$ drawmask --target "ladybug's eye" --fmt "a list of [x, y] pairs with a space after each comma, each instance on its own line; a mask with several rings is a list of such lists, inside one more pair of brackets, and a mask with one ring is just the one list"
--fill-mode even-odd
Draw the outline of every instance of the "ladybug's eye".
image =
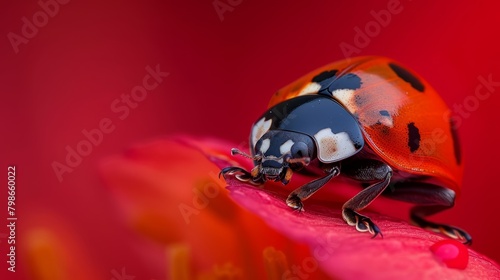
[[310, 157], [308, 150], [309, 152], [309, 150], [307, 146], [304, 142], [296, 142], [298, 143], [294, 143], [291, 148], [291, 157], [296, 159], [299, 158]]
[[293, 144], [290, 150], [291, 155], [285, 160], [290, 164], [300, 164], [301, 166], [305, 166], [309, 165], [310, 161], [311, 161], [308, 147], [305, 143], [301, 142], [298, 142]]

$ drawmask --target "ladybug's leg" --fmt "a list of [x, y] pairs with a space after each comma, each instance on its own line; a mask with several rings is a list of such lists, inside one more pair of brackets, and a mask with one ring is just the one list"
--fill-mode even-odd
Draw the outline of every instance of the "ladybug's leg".
[[332, 168], [325, 171], [328, 173], [326, 176], [319, 178], [304, 185], [296, 189], [291, 193], [286, 200], [287, 205], [293, 209], [300, 211], [304, 210], [303, 209], [303, 205], [302, 201], [306, 200], [323, 186], [330, 180], [334, 177], [340, 175], [340, 169], [337, 165]]
[[380, 229], [367, 217], [356, 212], [363, 209], [364, 209], [384, 191], [389, 184], [392, 176], [392, 169], [384, 163], [373, 160], [361, 160], [343, 170], [343, 173], [348, 176], [361, 181], [370, 181], [379, 180], [377, 182], [364, 189], [355, 196], [349, 200], [343, 205], [342, 212], [343, 219], [350, 225], [355, 227], [360, 232], [368, 232], [372, 233], [374, 237], [381, 233]]
[[431, 215], [450, 208], [453, 206], [434, 205], [430, 206], [426, 205], [419, 205], [413, 207], [410, 212], [411, 221], [420, 227], [436, 232], [441, 233], [453, 239], [458, 240], [466, 244], [471, 244], [472, 240], [471, 236], [465, 231], [457, 227], [444, 224], [435, 223], [428, 221], [423, 217]]
[[394, 185], [394, 190], [384, 195], [386, 195], [392, 198], [413, 203], [420, 204], [413, 207], [410, 212], [410, 218], [413, 223], [420, 227], [446, 235], [451, 238], [458, 240], [466, 244], [472, 244], [472, 237], [465, 231], [457, 227], [438, 223], [431, 222], [425, 219], [426, 216], [429, 216], [453, 207], [455, 199], [455, 193], [451, 190], [437, 185], [417, 182], [403, 182]]
[[225, 167], [227, 168], [223, 168], [219, 174], [219, 178], [221, 174], [225, 180], [227, 175], [231, 175], [233, 176], [240, 181], [245, 182], [249, 182], [255, 185], [258, 185], [263, 184], [263, 180], [261, 176], [258, 175], [258, 171], [257, 167], [254, 167], [251, 172], [249, 172], [242, 168], [238, 167]]

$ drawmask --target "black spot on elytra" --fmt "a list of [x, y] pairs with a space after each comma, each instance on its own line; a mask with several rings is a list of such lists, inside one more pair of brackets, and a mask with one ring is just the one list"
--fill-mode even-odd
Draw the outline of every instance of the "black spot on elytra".
[[451, 118], [450, 121], [450, 126], [452, 137], [454, 152], [455, 159], [457, 164], [460, 165], [462, 160], [461, 150], [460, 145], [460, 143], [457, 130], [456, 129], [455, 124]]
[[361, 81], [360, 77], [354, 74], [350, 73], [343, 75], [334, 80], [330, 86], [328, 88], [330, 92], [332, 92], [339, 89], [359, 89], [361, 86]]
[[313, 76], [312, 82], [315, 82], [320, 84], [321, 85], [323, 84], [321, 83], [326, 83], [328, 80], [329, 79], [335, 76], [338, 71], [339, 70], [332, 70], [330, 71], [325, 71], [321, 73], [314, 77]]
[[355, 74], [351, 73], [346, 73], [348, 74], [337, 76], [338, 70], [332, 70], [328, 71], [325, 71], [319, 74], [312, 79], [312, 82], [318, 83], [322, 87], [318, 90], [320, 94], [325, 94], [329, 95], [336, 90], [341, 89], [359, 89], [362, 83], [360, 77]]
[[407, 82], [415, 89], [420, 92], [424, 92], [425, 88], [421, 81], [415, 76], [406, 69], [394, 63], [389, 63], [389, 67], [402, 79]]
[[390, 117], [390, 115], [388, 111], [386, 110], [382, 110], [378, 112], [381, 114], [379, 115]]
[[420, 145], [421, 136], [420, 135], [419, 130], [415, 125], [413, 122], [407, 125], [408, 129], [408, 145], [412, 153], [419, 149]]

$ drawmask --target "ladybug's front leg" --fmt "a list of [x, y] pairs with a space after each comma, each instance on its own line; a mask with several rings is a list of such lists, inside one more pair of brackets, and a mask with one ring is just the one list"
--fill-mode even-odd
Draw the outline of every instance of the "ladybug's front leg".
[[304, 210], [303, 209], [303, 205], [302, 201], [306, 200], [323, 186], [330, 180], [334, 177], [340, 174], [340, 166], [335, 166], [331, 168], [326, 170], [325, 171], [329, 174], [325, 176], [310, 182], [296, 189], [290, 194], [286, 200], [287, 205], [293, 209], [300, 211]]
[[262, 178], [259, 174], [257, 166], [253, 168], [251, 172], [249, 172], [242, 168], [232, 166], [234, 167], [229, 167], [223, 168], [219, 174], [219, 178], [221, 174], [225, 180], [227, 175], [231, 175], [233, 176], [240, 181], [245, 182], [249, 182], [255, 185], [260, 185], [264, 182]]
[[392, 174], [392, 169], [384, 163], [373, 160], [363, 160], [356, 163], [345, 168], [343, 173], [348, 176], [361, 181], [367, 181], [380, 180], [366, 188], [345, 203], [342, 208], [342, 214], [343, 218], [349, 225], [354, 226], [360, 232], [368, 232], [372, 233], [374, 237], [381, 233], [380, 229], [367, 217], [356, 212], [365, 208], [384, 191], [389, 184]]

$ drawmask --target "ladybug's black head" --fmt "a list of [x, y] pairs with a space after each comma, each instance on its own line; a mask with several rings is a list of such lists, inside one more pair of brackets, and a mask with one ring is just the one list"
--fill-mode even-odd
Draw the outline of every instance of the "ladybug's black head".
[[[290, 179], [292, 175], [292, 171], [300, 169], [306, 166], [316, 157], [314, 141], [308, 136], [304, 134], [290, 131], [276, 130], [270, 130], [263, 135], [257, 142], [255, 146], [252, 150], [253, 157], [247, 156], [254, 160], [255, 166], [251, 173], [254, 180], [273, 181], [280, 181], [286, 184]], [[232, 149], [233, 154], [237, 154], [246, 155], [237, 149]]]

